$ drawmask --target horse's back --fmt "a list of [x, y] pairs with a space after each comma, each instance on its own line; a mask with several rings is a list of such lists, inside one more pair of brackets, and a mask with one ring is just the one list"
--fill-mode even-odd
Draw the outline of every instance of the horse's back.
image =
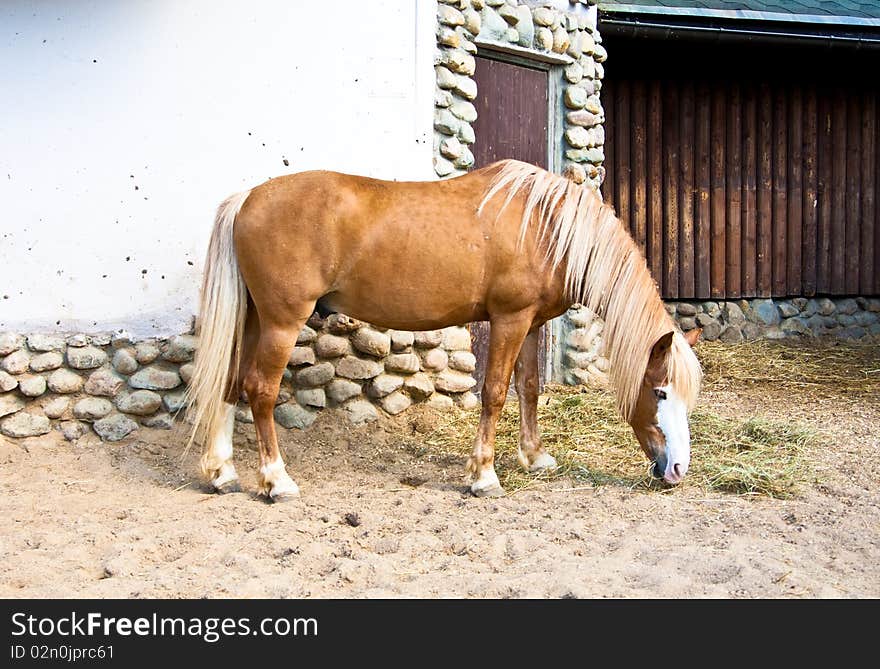
[[304, 291], [308, 299], [321, 299], [323, 306], [372, 322], [413, 329], [428, 329], [442, 322], [462, 322], [486, 318], [486, 301], [493, 282], [516, 271], [520, 255], [516, 251], [516, 206], [502, 218], [491, 209], [478, 216], [477, 210], [490, 185], [494, 165], [448, 181], [396, 182], [329, 171], [310, 171], [272, 179], [252, 190], [236, 221], [236, 247], [246, 282], [284, 282], [283, 289]]

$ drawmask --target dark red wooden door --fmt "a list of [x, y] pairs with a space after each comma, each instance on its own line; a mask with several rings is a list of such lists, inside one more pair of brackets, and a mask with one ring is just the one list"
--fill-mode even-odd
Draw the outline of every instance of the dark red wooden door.
[[[475, 142], [472, 148], [475, 159], [475, 167], [481, 167], [501, 159], [514, 158], [547, 168], [548, 152], [548, 132], [549, 78], [547, 69], [533, 68], [478, 55], [475, 76], [479, 97], [474, 101], [479, 116], [474, 124]], [[475, 375], [478, 390], [482, 388], [488, 355], [489, 324], [484, 322], [470, 324], [473, 351], [477, 359]], [[546, 335], [542, 327], [539, 367], [543, 386], [546, 355]]]

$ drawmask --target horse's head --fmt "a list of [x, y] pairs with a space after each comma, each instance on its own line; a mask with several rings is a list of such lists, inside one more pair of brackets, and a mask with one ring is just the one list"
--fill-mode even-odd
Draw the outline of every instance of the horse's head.
[[[659, 338], [653, 345], [635, 409], [629, 421], [644, 452], [653, 463], [652, 474], [670, 484], [676, 484], [681, 481], [688, 469], [690, 461], [690, 435], [688, 423], [688, 409], [699, 386], [699, 365], [691, 348], [697, 341], [703, 329], [694, 329], [680, 336], [671, 331]], [[680, 337], [687, 345], [675, 343], [675, 337]]]

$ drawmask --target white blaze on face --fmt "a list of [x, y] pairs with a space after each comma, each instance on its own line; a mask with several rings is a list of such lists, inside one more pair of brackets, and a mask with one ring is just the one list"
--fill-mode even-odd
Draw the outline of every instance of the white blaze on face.
[[686, 405], [670, 385], [656, 389], [665, 393], [666, 399], [658, 398], [657, 417], [657, 423], [664, 434], [666, 441], [666, 467], [663, 473], [665, 480], [670, 483], [678, 483], [688, 470], [690, 458], [690, 438]]

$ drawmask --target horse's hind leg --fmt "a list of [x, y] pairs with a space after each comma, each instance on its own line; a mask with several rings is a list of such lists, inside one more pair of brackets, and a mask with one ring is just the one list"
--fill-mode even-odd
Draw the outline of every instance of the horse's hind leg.
[[557, 464], [555, 459], [543, 449], [537, 421], [537, 405], [539, 390], [538, 350], [540, 337], [540, 331], [536, 328], [531, 331], [525, 339], [515, 364], [516, 389], [519, 401], [520, 419], [520, 436], [518, 458], [522, 466], [527, 470], [533, 472], [555, 468]]
[[259, 320], [254, 305], [250, 302], [248, 306], [240, 364], [238, 370], [230, 370], [232, 380], [225, 394], [226, 413], [223, 431], [219, 432], [202, 457], [202, 469], [216, 492], [222, 494], [241, 491], [239, 479], [233, 463], [233, 437], [235, 408], [241, 393], [243, 380], [253, 360], [259, 335]]
[[491, 319], [490, 341], [487, 370], [482, 391], [482, 412], [472, 455], [468, 462], [468, 470], [475, 479], [471, 486], [472, 493], [477, 496], [499, 496], [505, 494], [494, 468], [494, 446], [497, 422], [504, 404], [515, 361], [532, 321], [532, 314], [519, 313]]
[[260, 319], [260, 331], [253, 361], [244, 377], [244, 386], [253, 414], [259, 447], [261, 465], [259, 473], [259, 490], [273, 501], [280, 502], [299, 496], [299, 488], [287, 473], [278, 446], [273, 413], [283, 372], [300, 331], [315, 307], [313, 301], [294, 310], [297, 316], [285, 325]]

